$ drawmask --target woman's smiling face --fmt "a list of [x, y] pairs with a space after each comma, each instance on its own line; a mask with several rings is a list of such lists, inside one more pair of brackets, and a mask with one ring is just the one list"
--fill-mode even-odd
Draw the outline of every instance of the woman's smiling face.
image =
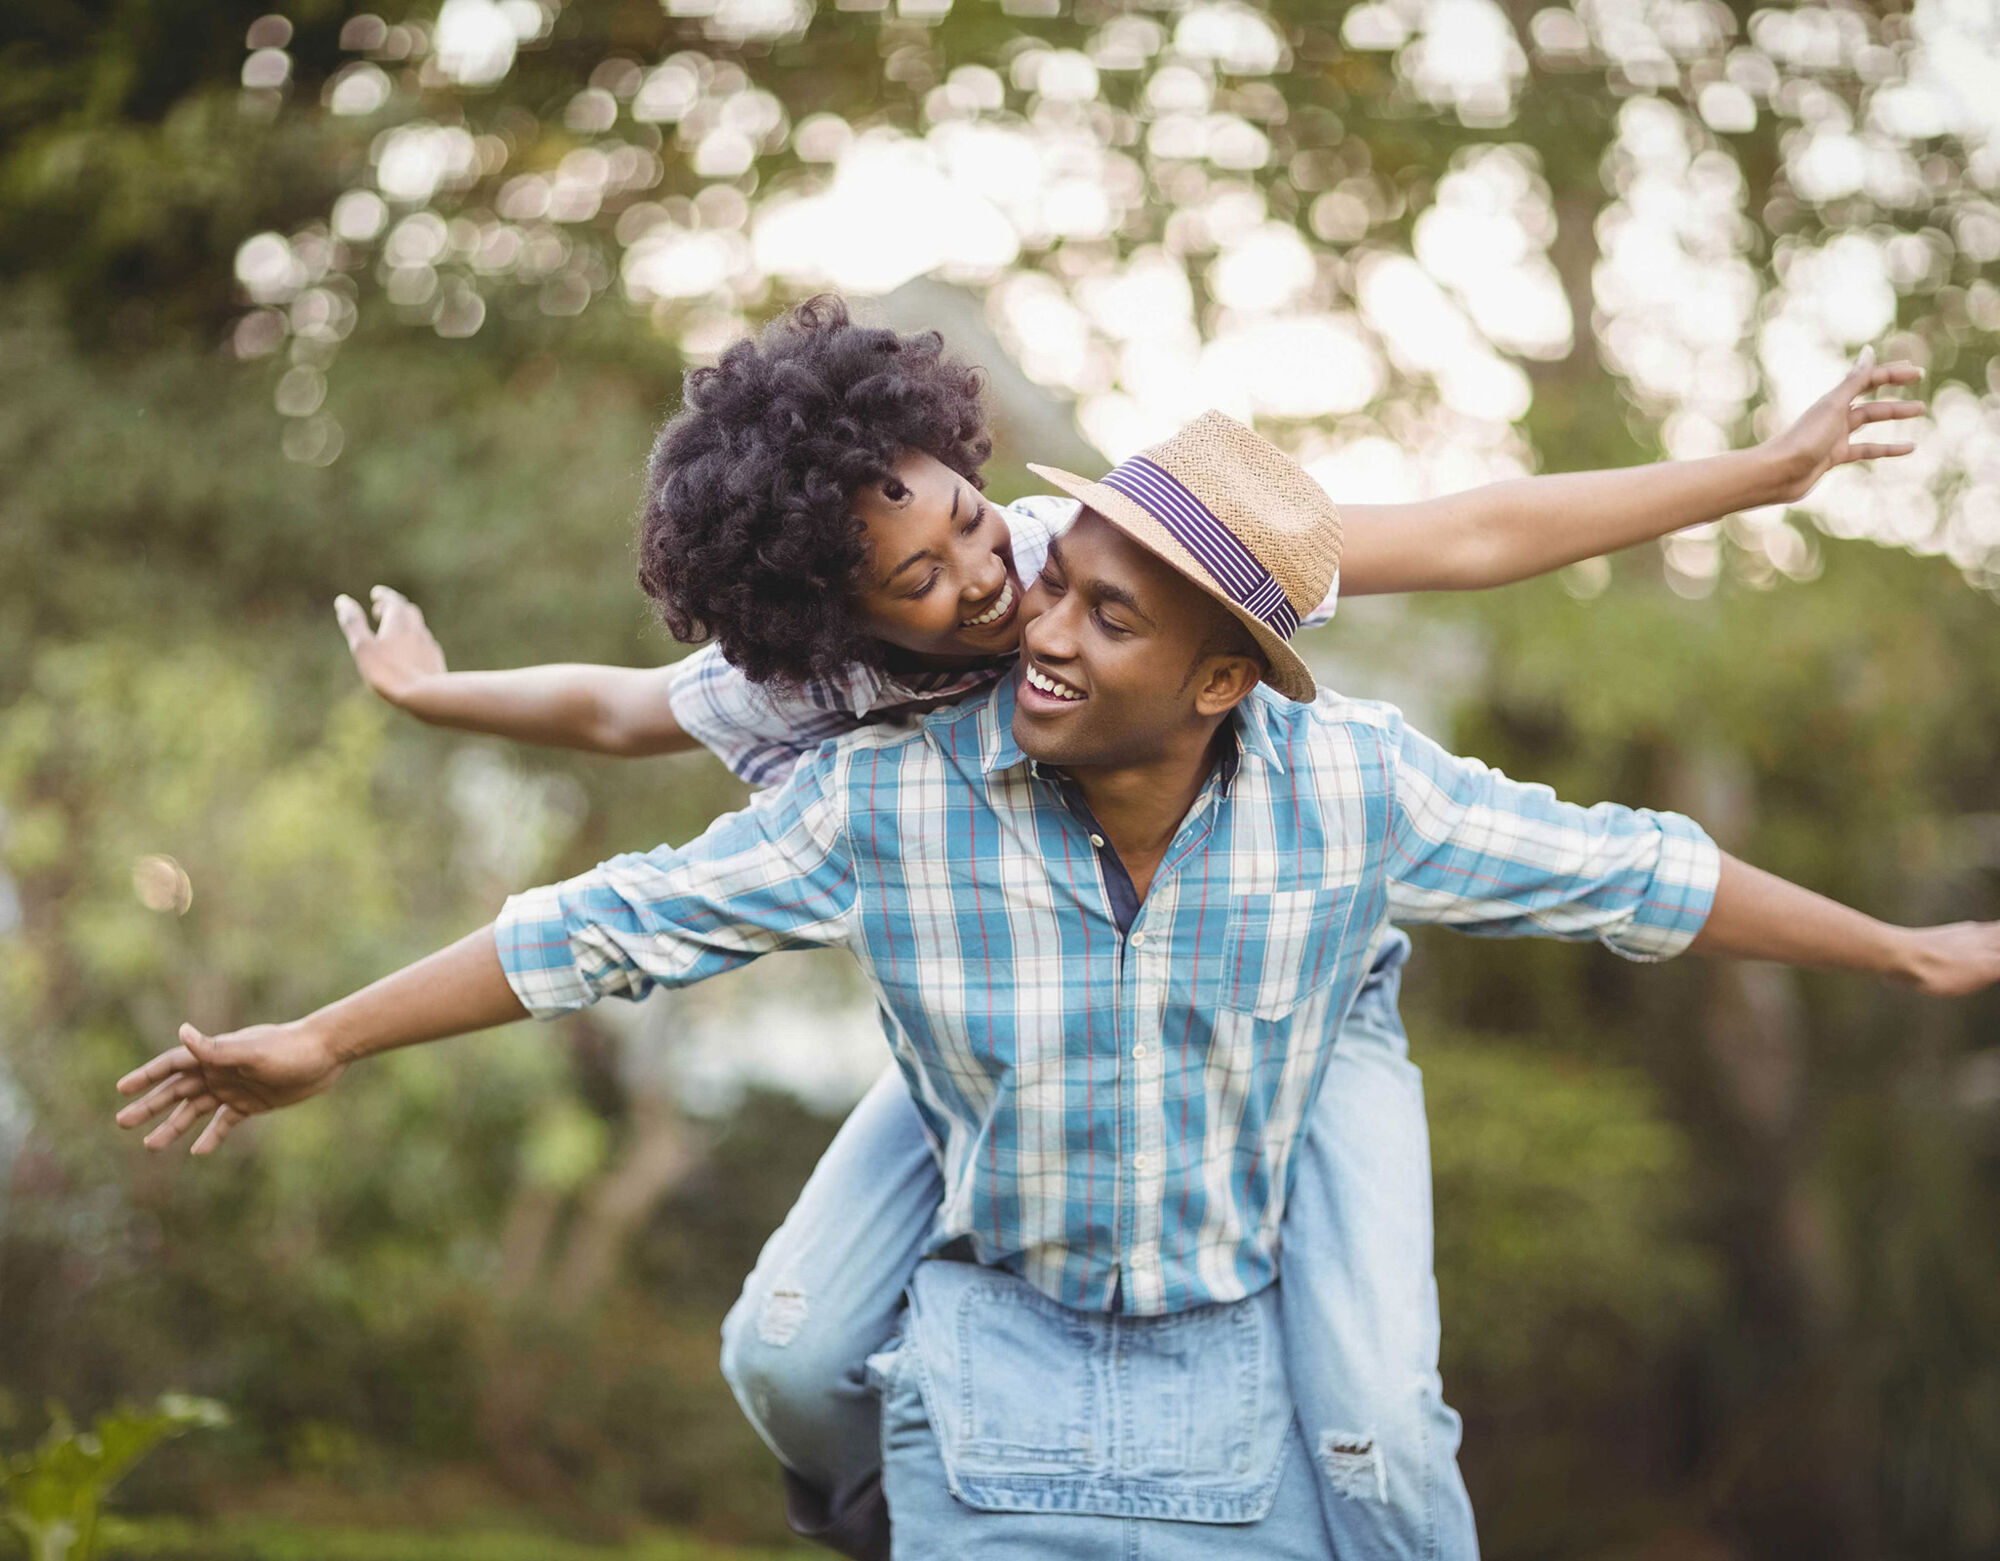
[[1002, 513], [962, 476], [927, 454], [908, 452], [898, 459], [888, 480], [857, 494], [853, 506], [865, 525], [870, 555], [858, 604], [870, 632], [889, 645], [928, 661], [961, 662], [1003, 655], [1016, 650], [1022, 585], [1016, 574], [1009, 531]]

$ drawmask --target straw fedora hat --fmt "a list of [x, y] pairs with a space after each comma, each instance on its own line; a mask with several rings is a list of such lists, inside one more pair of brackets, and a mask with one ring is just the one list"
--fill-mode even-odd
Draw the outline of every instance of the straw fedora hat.
[[1166, 439], [1115, 467], [1096, 483], [1059, 469], [1031, 464], [1029, 469], [1060, 487], [1220, 601], [1249, 630], [1270, 663], [1265, 681], [1290, 699], [1309, 702], [1317, 692], [1311, 672], [1288, 642], [1303, 616], [1322, 605], [1338, 577], [1343, 525], [1327, 493], [1296, 463], [1257, 433], [1219, 412], [1209, 410]]

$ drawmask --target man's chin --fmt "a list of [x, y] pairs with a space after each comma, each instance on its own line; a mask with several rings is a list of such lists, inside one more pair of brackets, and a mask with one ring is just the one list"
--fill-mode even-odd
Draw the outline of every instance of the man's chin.
[[1071, 734], [1052, 732], [1044, 721], [1017, 706], [1012, 719], [1012, 733], [1018, 747], [1029, 759], [1048, 764], [1064, 764], [1080, 762], [1074, 741], [1065, 740]]

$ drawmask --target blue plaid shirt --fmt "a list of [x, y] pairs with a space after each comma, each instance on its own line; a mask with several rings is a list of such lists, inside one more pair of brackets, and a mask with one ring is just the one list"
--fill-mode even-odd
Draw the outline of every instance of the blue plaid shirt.
[[[724, 762], [740, 778], [756, 788], [777, 785], [802, 757], [814, 751], [820, 743], [911, 707], [929, 708], [987, 687], [1012, 668], [1012, 657], [982, 666], [897, 675], [862, 665], [839, 677], [815, 679], [798, 686], [760, 685], [749, 680], [711, 644], [675, 663], [670, 673], [669, 701], [680, 727]], [[1074, 499], [1031, 495], [1004, 508], [1019, 578], [1030, 585], [1043, 569], [1050, 541], [1071, 524], [1080, 507]], [[1307, 625], [1322, 623], [1334, 616], [1338, 581], [1324, 603], [1303, 621]]]
[[852, 950], [875, 990], [893, 1050], [938, 1147], [946, 1191], [934, 1239], [969, 1238], [975, 1253], [1072, 1307], [1154, 1314], [1246, 1297], [1273, 1281], [1290, 1166], [1338, 1026], [1387, 921], [1446, 923], [1474, 933], [1598, 940], [1636, 960], [1679, 953], [1705, 921], [1720, 868], [1715, 845], [1688, 819], [1605, 804], [1586, 810], [1436, 747], [1387, 706], [1326, 695], [1301, 705], [1259, 687], [1232, 718], [1233, 746], [1186, 815], [1142, 904], [1117, 887], [1124, 872], [1066, 779], [1026, 759], [1013, 739], [1014, 678], [983, 696], [897, 726], [875, 725], [818, 748], [764, 804], [720, 819], [690, 846], [616, 858], [575, 879], [509, 899], [496, 928], [502, 964], [520, 1000], [537, 1016], [702, 980], [778, 949], [836, 945]]

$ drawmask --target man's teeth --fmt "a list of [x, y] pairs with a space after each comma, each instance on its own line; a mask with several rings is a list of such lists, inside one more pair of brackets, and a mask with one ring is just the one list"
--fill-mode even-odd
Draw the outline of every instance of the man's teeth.
[[1025, 669], [1026, 680], [1038, 690], [1055, 698], [1071, 701], [1081, 700], [1085, 697], [1081, 692], [1048, 676], [1031, 665]]
[[976, 618], [962, 621], [961, 627], [969, 628], [983, 626], [994, 622], [1005, 616], [1014, 604], [1015, 596], [1011, 581], [1004, 583], [1002, 592], [994, 604]]

